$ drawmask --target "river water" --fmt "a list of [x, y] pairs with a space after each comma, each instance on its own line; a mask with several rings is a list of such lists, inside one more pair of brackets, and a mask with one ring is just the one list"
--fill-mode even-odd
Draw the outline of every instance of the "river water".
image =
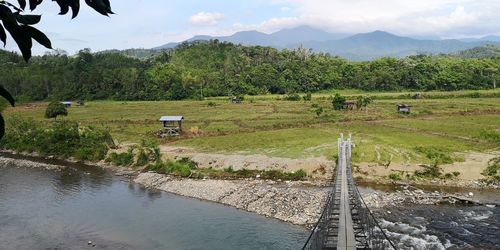
[[94, 168], [69, 168], [59, 171], [19, 168], [9, 166], [0, 168], [0, 250], [13, 249], [299, 249], [309, 234], [307, 229], [221, 205], [182, 197], [163, 192], [147, 190], [120, 178]]
[[[379, 219], [381, 225], [388, 233], [389, 238], [401, 249], [500, 249], [500, 207], [496, 206], [435, 205], [419, 205], [409, 204], [405, 206], [385, 208], [374, 210], [375, 214]], [[443, 187], [419, 187], [430, 192], [435, 191], [466, 194], [473, 192], [474, 198], [485, 203], [500, 203], [500, 190], [486, 190]], [[366, 186], [362, 188], [362, 192], [392, 192], [401, 188], [393, 186]]]
[[[20, 168], [12, 166], [0, 166], [0, 250], [19, 249], [300, 249], [309, 234], [307, 229], [226, 206], [147, 189], [94, 167], [72, 166], [60, 171]], [[494, 249], [500, 247], [500, 208], [480, 206], [450, 206], [413, 205], [380, 209], [374, 211], [390, 238], [402, 249], [459, 249], [482, 248]], [[499, 192], [488, 192], [474, 191], [477, 196], [490, 200], [500, 201]], [[391, 192], [391, 187], [362, 187], [363, 192]]]

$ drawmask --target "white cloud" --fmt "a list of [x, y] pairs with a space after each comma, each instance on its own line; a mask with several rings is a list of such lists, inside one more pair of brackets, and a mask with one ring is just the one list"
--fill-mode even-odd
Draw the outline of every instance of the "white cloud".
[[271, 32], [286, 27], [290, 27], [298, 25], [309, 25], [325, 29], [334, 32], [348, 33], [369, 32], [375, 30], [383, 30], [404, 35], [430, 35], [449, 36], [474, 35], [474, 33], [491, 34], [500, 32], [500, 1], [495, 0], [366, 0], [272, 0], [273, 4], [289, 6], [297, 15], [293, 17], [277, 18], [272, 18], [257, 24], [245, 25], [264, 32]]
[[288, 12], [292, 10], [290, 7], [286, 6], [282, 7], [279, 9], [283, 12]]
[[224, 19], [225, 17], [222, 13], [210, 12], [199, 12], [189, 18], [189, 23], [193, 25], [206, 26], [213, 26], [217, 25], [220, 21]]

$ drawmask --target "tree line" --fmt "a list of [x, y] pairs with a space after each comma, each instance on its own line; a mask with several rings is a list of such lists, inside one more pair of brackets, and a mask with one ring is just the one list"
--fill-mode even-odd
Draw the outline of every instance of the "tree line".
[[410, 90], [419, 91], [436, 90], [489, 89], [500, 80], [500, 57], [482, 58], [465, 58], [443, 55], [436, 56], [422, 55], [412, 56], [400, 59], [386, 58], [365, 62], [353, 62], [323, 53], [315, 53], [303, 48], [292, 50], [279, 50], [270, 47], [254, 46], [245, 46], [212, 40], [212, 41], [184, 43], [175, 48], [144, 59], [127, 56], [117, 52], [103, 53], [93, 53], [88, 49], [81, 50], [77, 55], [70, 56], [60, 51], [55, 51], [42, 56], [33, 57], [27, 64], [19, 54], [0, 50], [0, 81], [6, 89], [20, 101], [62, 100], [66, 99], [99, 100], [105, 99], [118, 100], [175, 100], [201, 98], [213, 96], [299, 93], [309, 93], [326, 90], [350, 88], [371, 91], [387, 91]]

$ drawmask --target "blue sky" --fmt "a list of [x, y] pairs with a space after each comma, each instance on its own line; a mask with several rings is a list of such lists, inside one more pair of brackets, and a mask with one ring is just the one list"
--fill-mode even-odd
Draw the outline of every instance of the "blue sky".
[[[147, 48], [158, 46], [170, 42], [178, 42], [198, 34], [209, 35], [229, 35], [242, 30], [257, 30], [268, 33], [284, 28], [289, 28], [301, 25], [308, 25], [332, 32], [345, 33], [369, 32], [375, 30], [382, 30], [401, 35], [442, 37], [447, 38], [477, 37], [487, 35], [500, 35], [500, 1], [496, 0], [343, 0], [246, 0], [239, 1], [209, 0], [111, 0], [113, 11], [118, 14], [107, 17], [99, 15], [83, 3], [79, 16], [71, 21], [70, 16], [58, 16], [57, 3], [46, 0], [34, 13], [43, 14], [42, 22], [35, 27], [45, 32], [53, 42], [53, 47], [65, 50], [72, 54], [83, 48], [90, 48], [94, 51], [106, 49]], [[17, 48], [11, 39], [6, 48], [11, 50]], [[46, 50], [35, 45], [34, 52], [40, 54]]]

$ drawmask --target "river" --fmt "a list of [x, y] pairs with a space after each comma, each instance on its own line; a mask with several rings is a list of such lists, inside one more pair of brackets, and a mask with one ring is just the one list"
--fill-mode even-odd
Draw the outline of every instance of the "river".
[[[122, 177], [117, 177], [99, 168], [71, 165], [61, 171], [0, 166], [0, 250], [19, 249], [291, 249], [300, 249], [310, 232], [304, 228], [222, 205], [183, 197], [159, 191], [146, 189]], [[500, 246], [500, 208], [480, 206], [424, 205], [412, 205], [374, 210], [383, 228], [387, 229], [389, 237], [402, 249], [445, 249], [494, 248]], [[487, 200], [500, 201], [499, 191], [475, 191], [476, 196]], [[377, 186], [364, 186], [361, 192], [393, 192], [395, 187]]]
[[17, 168], [12, 166], [0, 168], [0, 249], [194, 249], [299, 249], [309, 234], [307, 229], [264, 217], [230, 207], [183, 197], [162, 192], [145, 189], [124, 179], [94, 168], [67, 168], [61, 171], [50, 171], [38, 169]]
[[[469, 249], [473, 248], [488, 249], [500, 249], [500, 207], [495, 206], [437, 205], [420, 205], [410, 204], [406, 206], [383, 208], [374, 211], [379, 220], [382, 227], [387, 230], [389, 238], [401, 249]], [[421, 187], [423, 190], [431, 192], [435, 191], [466, 194], [470, 192], [474, 193], [474, 198], [485, 203], [500, 203], [500, 190], [487, 190], [432, 186]], [[362, 192], [392, 192], [403, 189], [397, 186], [381, 185], [371, 185], [363, 184]]]

